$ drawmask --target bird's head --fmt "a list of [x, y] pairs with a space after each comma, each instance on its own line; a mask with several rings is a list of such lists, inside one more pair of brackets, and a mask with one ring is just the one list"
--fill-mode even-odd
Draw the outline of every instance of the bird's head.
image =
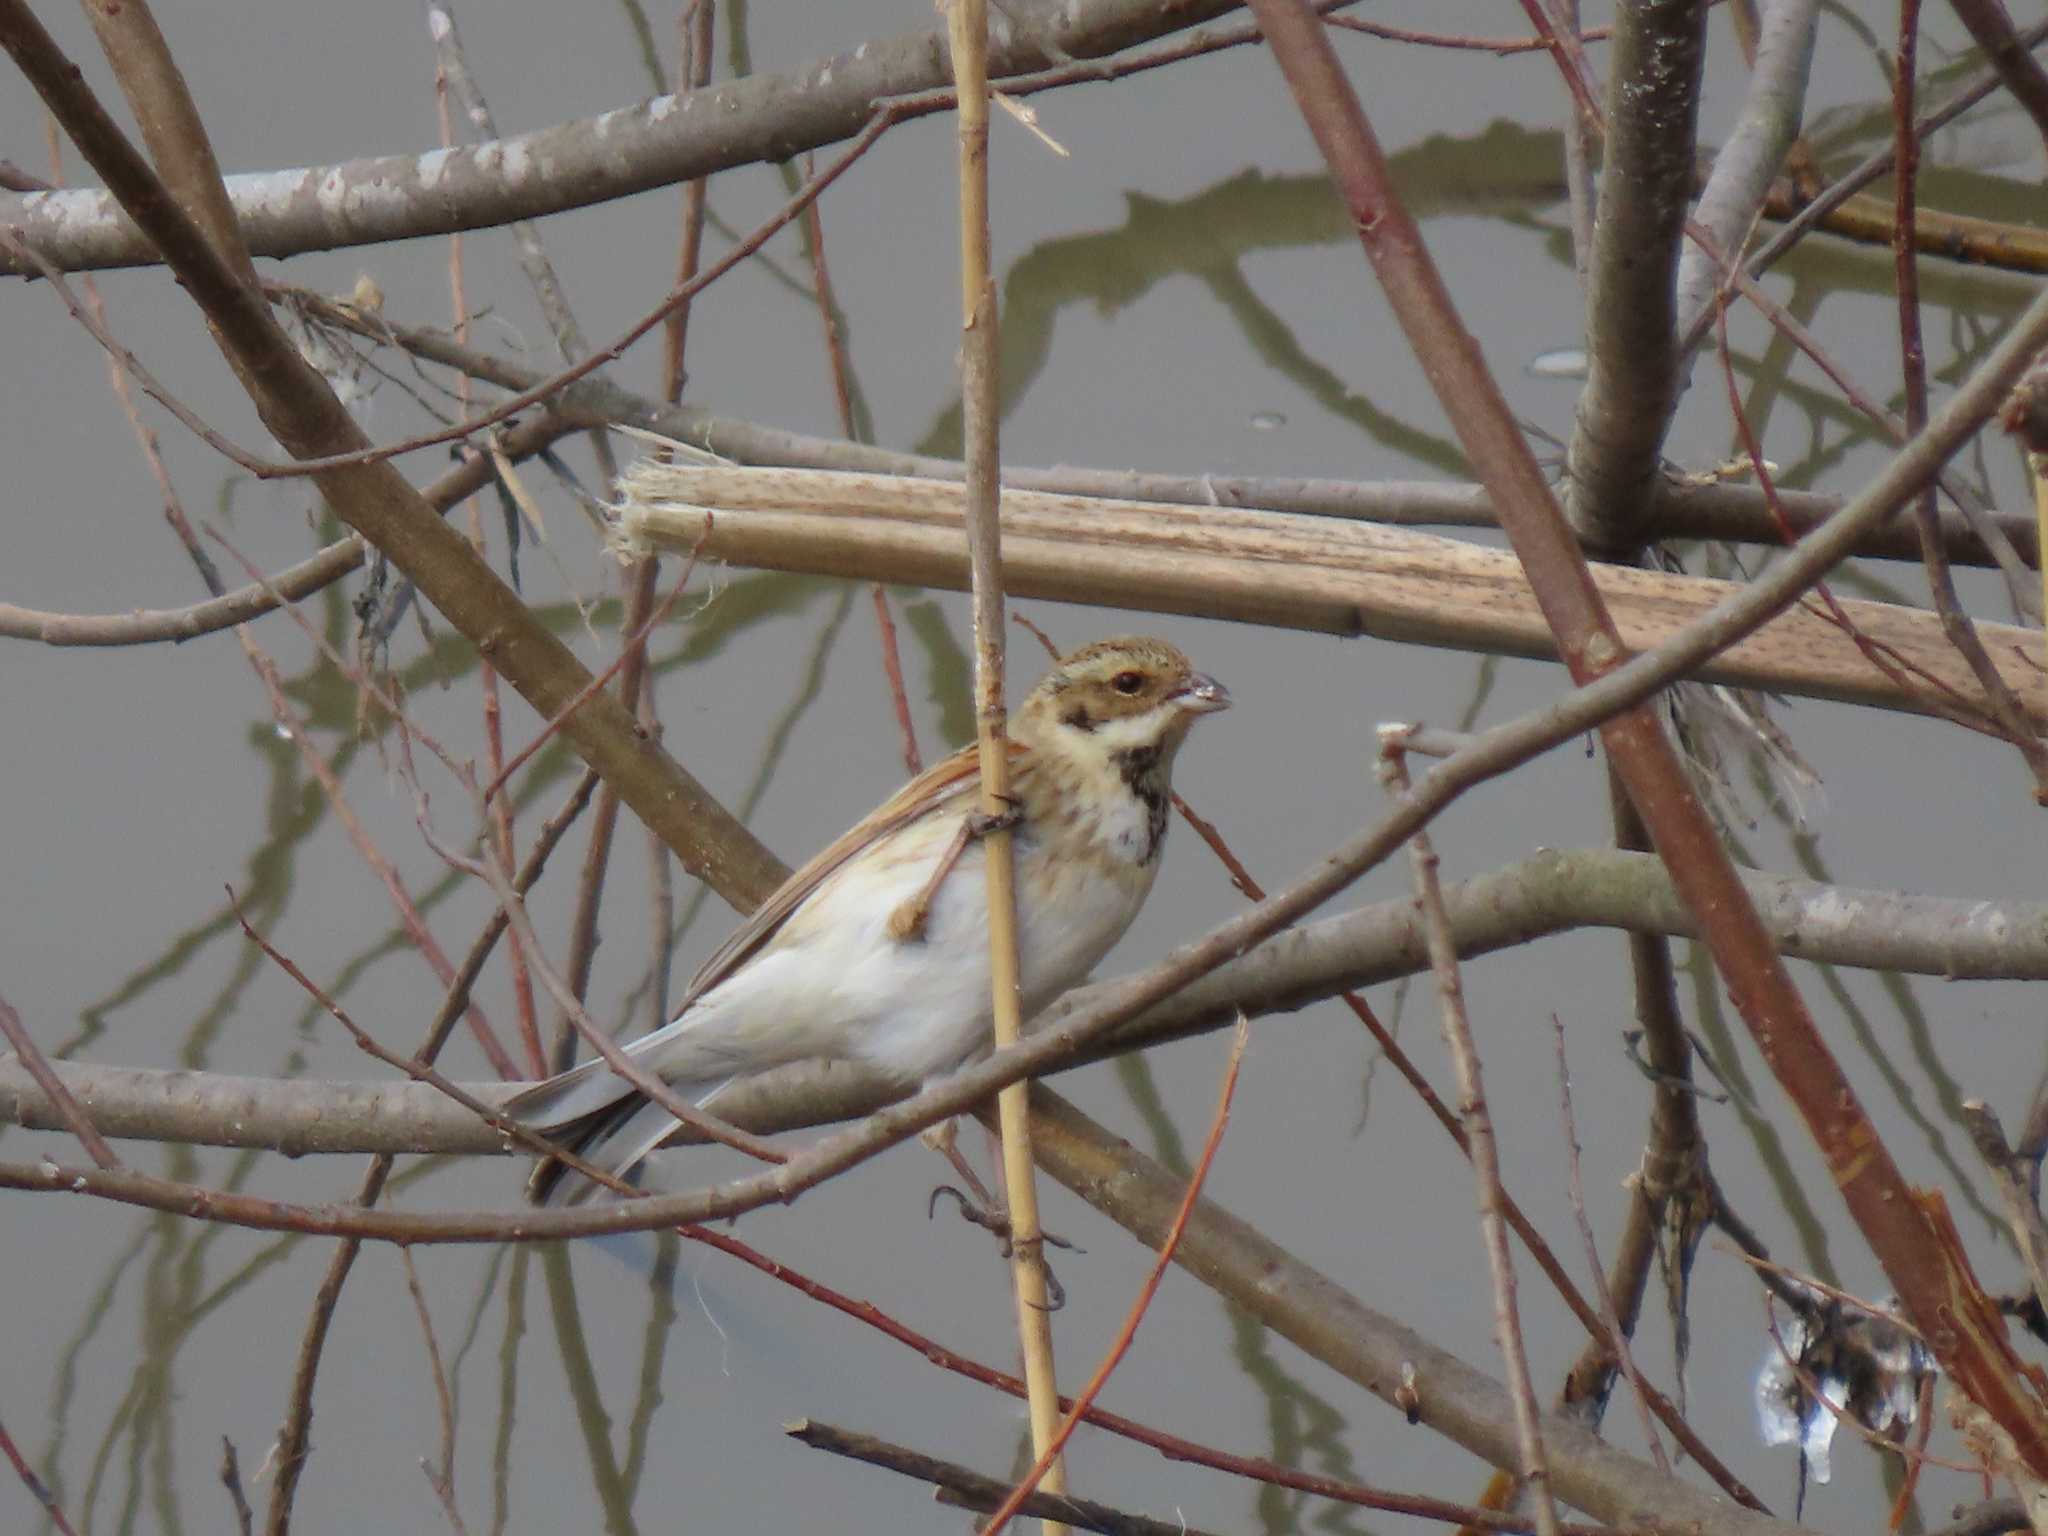
[[1230, 694], [1219, 682], [1195, 670], [1183, 652], [1166, 641], [1147, 637], [1121, 637], [1096, 643], [1064, 656], [1033, 689], [1018, 712], [1017, 735], [1028, 742], [1055, 745], [1068, 752], [1114, 760], [1142, 754], [1163, 767], [1170, 762], [1196, 717], [1230, 707]]

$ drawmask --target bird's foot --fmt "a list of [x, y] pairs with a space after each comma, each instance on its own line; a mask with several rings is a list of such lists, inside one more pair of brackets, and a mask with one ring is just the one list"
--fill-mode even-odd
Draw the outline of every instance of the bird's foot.
[[[928, 1205], [928, 1218], [934, 1216], [941, 1196], [951, 1196], [962, 1219], [995, 1235], [999, 1240], [1001, 1257], [1007, 1260], [1014, 1255], [1016, 1244], [1012, 1220], [1007, 1210], [990, 1202], [979, 1202], [955, 1186], [943, 1183], [933, 1189]], [[1048, 1311], [1057, 1311], [1065, 1305], [1065, 1292], [1050, 1264], [1044, 1264]], [[1041, 1231], [1038, 1238], [1040, 1245], [1076, 1252], [1083, 1252], [1073, 1243], [1055, 1234]]]
[[966, 820], [966, 830], [969, 838], [978, 840], [995, 832], [1013, 829], [1022, 823], [1024, 816], [1021, 802], [1007, 795], [1004, 799], [1005, 809], [992, 813], [978, 810], [969, 814]]
[[925, 938], [932, 904], [939, 889], [970, 843], [997, 831], [1015, 827], [1023, 820], [1021, 804], [1006, 800], [1006, 809], [997, 813], [972, 812], [966, 816], [924, 886], [913, 896], [900, 903], [891, 913], [886, 923], [886, 931], [898, 942], [920, 942]]

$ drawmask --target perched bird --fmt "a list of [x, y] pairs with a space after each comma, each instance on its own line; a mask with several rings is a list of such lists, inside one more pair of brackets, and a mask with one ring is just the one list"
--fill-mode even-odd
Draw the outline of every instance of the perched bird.
[[[851, 1059], [912, 1085], [949, 1072], [989, 1046], [992, 1014], [986, 889], [980, 838], [978, 749], [971, 745], [922, 773], [796, 872], [716, 951], [692, 980], [674, 1021], [625, 1047], [629, 1055], [686, 1100], [704, 1106], [734, 1079], [806, 1058]], [[1164, 640], [1120, 637], [1063, 656], [1009, 719], [1022, 1007], [1027, 1017], [1086, 976], [1126, 931], [1152, 887], [1167, 826], [1171, 765], [1195, 717], [1229, 707], [1229, 693]], [[620, 1176], [638, 1165], [679, 1123], [598, 1059], [537, 1084], [509, 1101], [508, 1113]], [[577, 1204], [600, 1187], [549, 1159], [538, 1165], [528, 1191], [541, 1204]]]

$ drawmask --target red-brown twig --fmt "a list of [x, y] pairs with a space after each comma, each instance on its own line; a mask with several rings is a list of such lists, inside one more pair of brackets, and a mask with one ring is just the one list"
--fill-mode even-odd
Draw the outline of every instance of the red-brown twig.
[[[650, 828], [646, 834], [649, 893], [646, 920], [650, 954], [647, 991], [648, 1029], [659, 1028], [669, 1020], [670, 978], [675, 947], [673, 870], [667, 848]], [[589, 908], [588, 924], [572, 929], [572, 945], [564, 970], [580, 996], [585, 995], [596, 942], [596, 915], [617, 807], [615, 795], [601, 804], [578, 897], [577, 919]], [[693, 0], [678, 14], [679, 56], [676, 84], [681, 92], [706, 88], [711, 80], [716, 11], [715, 0]], [[708, 179], [699, 176], [685, 186], [681, 209], [676, 282], [686, 283], [699, 268], [708, 201]], [[680, 400], [684, 384], [688, 324], [692, 303], [679, 305], [664, 326], [660, 395], [672, 406]], [[659, 739], [661, 728], [658, 706], [643, 648], [621, 673], [621, 693], [651, 739]], [[634, 572], [628, 606], [628, 621], [652, 611], [657, 579], [655, 559], [651, 556]], [[565, 1020], [558, 1031], [558, 1054], [568, 1054], [573, 1036]]]
[[886, 588], [881, 582], [871, 584], [872, 600], [876, 615], [882, 660], [902, 742], [906, 769], [913, 777], [923, 771], [923, 759], [917, 743], [915, 727], [905, 687], [896, 628]]
[[[1430, 1498], [1390, 1492], [1310, 1473], [1263, 1458], [1242, 1456], [1194, 1442], [1091, 1405], [1081, 1415], [1088, 1424], [1154, 1450], [1170, 1460], [1208, 1467], [1231, 1475], [1349, 1504], [1507, 1533], [1533, 1532], [1532, 1522], [1508, 1514]], [[865, 1324], [923, 1357], [929, 1364], [1023, 1401], [1024, 1381], [953, 1350], [863, 1301], [793, 1270], [714, 1228], [690, 1224], [676, 1229], [681, 1237], [722, 1251], [819, 1303]], [[1566, 1527], [1568, 1536], [1587, 1536], [1588, 1527]], [[1062, 1399], [1062, 1412], [1073, 1407], [1073, 1399]]]
[[[521, 939], [511, 934], [507, 951], [518, 1036], [525, 1053], [528, 1075], [538, 1078], [546, 1074], [546, 1059], [540, 1039], [531, 978]], [[459, 47], [451, 15], [435, 11], [429, 27], [436, 32], [437, 56], [434, 84], [437, 118], [443, 149], [452, 149], [456, 142], [450, 95], [449, 53]], [[502, 712], [497, 673], [487, 654], [478, 654], [477, 672], [487, 759], [492, 775], [502, 776], [504, 755]], [[448, 264], [452, 333], [459, 344], [468, 344], [469, 322], [463, 236], [459, 230], [448, 235]], [[489, 847], [509, 874], [517, 862], [510, 811], [500, 802], [492, 806]], [[487, 546], [477, 496], [464, 501], [470, 538], [480, 557], [487, 557]], [[472, 404], [471, 380], [465, 375], [457, 377], [455, 390], [459, 416], [468, 418]], [[443, 1501], [453, 1510], [452, 1492]]]
[[41, 1505], [53, 1526], [64, 1536], [78, 1536], [52, 1492], [23, 1456], [5, 1428], [4, 1423], [0, 1423], [0, 1453], [5, 1456], [26, 1488]]
[[[228, 888], [228, 900], [243, 934], [310, 996], [323, 1011], [340, 1023], [358, 1048], [377, 1060], [433, 1088], [465, 1108], [508, 1137], [515, 1136], [520, 1123], [504, 1115], [435, 1069], [420, 1053], [409, 1059], [382, 1045], [359, 1024], [293, 960], [275, 947], [248, 919], [232, 886]], [[552, 1156], [548, 1143], [538, 1139], [534, 1151]]]
[[1129, 1349], [1137, 1329], [1158, 1290], [1205, 1182], [1229, 1120], [1231, 1104], [1249, 1035], [1248, 1019], [1240, 1015], [1220, 1086], [1218, 1103], [1183, 1199], [1152, 1266], [1117, 1335], [1094, 1372], [1070, 1406], [1062, 1405], [1064, 1416], [1053, 1440], [982, 1527], [983, 1536], [997, 1536], [1028, 1495], [1033, 1493]]
[[[820, 204], [814, 200], [805, 212], [805, 228], [811, 259], [814, 296], [819, 315], [826, 357], [842, 437], [848, 441], [864, 441], [855, 414], [852, 375], [826, 257]], [[885, 585], [878, 581], [870, 584], [870, 595], [876, 614], [881, 657], [902, 741], [906, 769], [913, 777], [924, 769], [904, 684], [896, 630]], [[814, 174], [813, 156], [806, 155], [806, 174]]]

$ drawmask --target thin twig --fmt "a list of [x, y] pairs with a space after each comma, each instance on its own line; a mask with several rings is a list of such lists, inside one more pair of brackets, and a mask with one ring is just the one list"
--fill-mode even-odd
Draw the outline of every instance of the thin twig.
[[[852, 372], [827, 263], [820, 203], [814, 200], [805, 213], [805, 229], [811, 257], [814, 292], [842, 439], [855, 442], [865, 440], [855, 413]], [[885, 584], [878, 581], [870, 583], [870, 596], [876, 615], [881, 656], [902, 741], [907, 772], [913, 777], [922, 772], [923, 764], [904, 683], [895, 625]], [[814, 174], [813, 156], [805, 156], [806, 175]]]
[[490, 408], [483, 414], [446, 429], [345, 453], [280, 462], [260, 461], [243, 465], [260, 478], [291, 478], [349, 466], [381, 462], [400, 455], [464, 438], [504, 421], [621, 357], [628, 348], [664, 321], [672, 311], [749, 258], [864, 155], [884, 133], [907, 114], [893, 102], [880, 108], [846, 150], [810, 179], [776, 213], [707, 268], [675, 287], [654, 307], [604, 347]]
[[[2048, 76], [2015, 32], [2001, 0], [1950, 0], [1952, 8], [1984, 53], [1991, 69], [2031, 119], [2048, 142]], [[1892, 67], [1901, 75], [1910, 73], [1911, 58], [1901, 56]]]
[[[643, 654], [649, 636], [667, 617], [681, 597], [693, 575], [704, 540], [700, 539], [698, 547], [689, 553], [677, 581], [668, 596], [654, 613], [635, 629], [627, 632], [619, 653], [603, 671], [597, 674], [546, 723], [538, 734], [498, 771], [482, 793], [487, 805], [497, 799], [509, 778], [560, 730], [570, 716], [625, 667], [634, 656]], [[709, 519], [704, 538], [709, 538]]]
[[[267, 583], [250, 584], [205, 601], [174, 608], [107, 613], [56, 613], [0, 603], [0, 637], [33, 639], [52, 646], [110, 647], [183, 642], [260, 618], [284, 602], [310, 597], [359, 568], [365, 560], [364, 540], [353, 533], [267, 578]], [[445, 511], [488, 481], [491, 472], [487, 461], [472, 457], [420, 490], [421, 497], [432, 509]], [[516, 425], [498, 440], [507, 456], [520, 460], [542, 450], [556, 439], [578, 429], [577, 423], [545, 413]]]
[[[650, 890], [646, 918], [650, 957], [647, 993], [648, 1029], [658, 1028], [669, 1021], [671, 977], [676, 943], [674, 878], [669, 852], [650, 831], [646, 840]], [[677, 86], [684, 91], [703, 89], [711, 83], [716, 14], [715, 0], [692, 0], [677, 17], [680, 42]], [[708, 204], [708, 180], [699, 176], [684, 188], [678, 246], [677, 282], [686, 282], [698, 269]], [[681, 399], [686, 373], [687, 324], [692, 304], [679, 305], [664, 329], [660, 396], [672, 407]], [[661, 726], [651, 668], [644, 667], [644, 649], [638, 678], [631, 663], [622, 676], [622, 696], [629, 685], [637, 690], [636, 711], [642, 726], [652, 740], [660, 740]], [[629, 612], [651, 609], [655, 587], [651, 556], [648, 568], [633, 584]]]
[[1032, 1494], [1019, 1497], [1005, 1482], [883, 1440], [805, 1418], [784, 1425], [785, 1434], [807, 1446], [883, 1468], [932, 1485], [937, 1501], [969, 1509], [998, 1512], [976, 1530], [990, 1534], [1000, 1529], [1010, 1510], [1021, 1505], [1022, 1512], [1045, 1520], [1110, 1536], [1211, 1536], [1184, 1521], [1166, 1522], [1067, 1495]]
[[[683, 1124], [716, 1141], [773, 1165], [789, 1162], [789, 1153], [681, 1099], [670, 1087], [617, 1046], [590, 1017], [573, 991], [545, 959], [543, 948], [527, 914], [523, 897], [489, 859], [477, 860], [460, 855], [436, 833], [429, 815], [427, 799], [410, 759], [409, 743], [415, 733], [401, 720], [401, 772], [414, 793], [416, 822], [426, 843], [449, 867], [488, 883], [515, 932], [526, 940], [530, 964], [559, 1007], [567, 1011], [576, 1029], [613, 1072]], [[444, 764], [484, 812], [478, 785], [465, 767], [444, 757]]]
[[[309, 1449], [314, 1388], [339, 1295], [361, 1249], [362, 1238], [350, 1237], [339, 1244], [318, 1288], [296, 1360], [287, 1407], [275, 1444], [276, 1474], [266, 1524], [267, 1536], [285, 1536], [297, 1487]], [[495, 910], [465, 956], [418, 1050], [404, 1070], [428, 1072], [462, 1015], [471, 989], [508, 924], [502, 909]], [[560, 809], [542, 826], [513, 884], [523, 892], [537, 881], [558, 842], [590, 800], [598, 776], [587, 768]], [[366, 1209], [377, 1202], [396, 1159], [382, 1153], [370, 1160], [357, 1194], [357, 1204]], [[358, 1043], [375, 1052], [381, 1049], [365, 1034], [357, 1034]], [[525, 1128], [511, 1125], [507, 1131], [516, 1137]], [[342, 1019], [340, 1009], [329, 1004], [328, 1012]]]
[[1249, 1035], [1249, 1021], [1240, 1015], [1220, 1085], [1217, 1106], [1179, 1208], [1118, 1333], [1085, 1386], [1065, 1410], [1055, 1438], [982, 1527], [982, 1536], [998, 1536], [1005, 1525], [1035, 1491], [1127, 1352], [1168, 1268], [1206, 1180], [1229, 1120], [1231, 1105]]
[[[467, 79], [452, 13], [428, 0], [429, 28], [436, 42], [435, 101], [443, 149], [453, 149], [456, 140], [450, 99], [451, 77], [459, 73]], [[514, 933], [507, 942], [510, 977], [518, 1039], [525, 1053], [528, 1076], [545, 1076], [546, 1060], [540, 1041], [531, 977], [520, 938]], [[497, 672], [487, 653], [479, 652], [476, 668], [487, 757], [492, 775], [502, 775], [504, 752], [501, 704]], [[459, 343], [467, 344], [470, 336], [463, 235], [458, 230], [447, 237], [452, 332]], [[516, 852], [510, 811], [501, 803], [493, 806], [486, 843], [507, 873], [515, 866]], [[477, 497], [465, 501], [470, 539], [480, 558], [489, 559]], [[461, 375], [455, 384], [458, 417], [468, 418], [473, 404], [469, 378]], [[480, 97], [469, 105], [472, 118], [482, 109]], [[506, 483], [503, 464], [497, 466], [501, 484]], [[485, 137], [494, 137], [485, 122]], [[452, 1508], [452, 1492], [444, 1501]]]
[[[1496, 527], [1498, 521], [1481, 485], [1434, 482], [1358, 482], [1307, 477], [1156, 473], [1082, 468], [1005, 466], [1003, 485], [1064, 495], [1297, 512], [1312, 516], [1420, 527]], [[785, 430], [691, 406], [673, 407], [605, 380], [574, 384], [553, 404], [576, 421], [605, 420], [656, 432], [741, 463], [847, 471], [958, 481], [964, 471], [960, 461]], [[265, 290], [312, 320], [388, 344], [511, 390], [532, 387], [543, 375], [495, 353], [456, 347], [442, 330], [397, 325], [302, 289], [273, 284]], [[1744, 485], [1663, 480], [1654, 486], [1660, 528], [1676, 536], [1776, 543], [1780, 535], [1755, 490]], [[1803, 534], [1839, 507], [1840, 499], [1810, 492], [1784, 494], [1785, 514]], [[1919, 560], [1917, 538], [1887, 527], [1871, 531], [1859, 551], [1876, 558]], [[1981, 565], [1995, 561], [1970, 526], [1950, 517], [1943, 526], [1958, 561]], [[1991, 528], [2000, 542], [2023, 541], [2030, 555], [2035, 540], [2031, 514], [1992, 514]]]
[[[1849, 616], [1826, 581], [1820, 581], [1812, 589], [1820, 611], [1858, 647], [1868, 660], [1903, 692], [1917, 699], [1927, 711], [1970, 729], [1992, 734], [1996, 727], [1974, 710], [1956, 689], [1890, 647], [1869, 637]], [[1765, 457], [1749, 413], [1742, 400], [1727, 339], [1725, 292], [1714, 307], [1718, 356], [1730, 411], [1743, 451], [1768, 508], [1778, 508], [1777, 477]], [[1789, 544], [1797, 541], [1779, 512], [1783, 541]], [[1812, 600], [1802, 600], [1812, 610]]]
[[[131, 389], [129, 372], [112, 354], [108, 359], [109, 384], [131, 427], [162, 498], [164, 516], [187, 553], [208, 592], [217, 599], [225, 594], [225, 586], [212, 559], [207, 555], [185, 513], [162, 456], [157, 434], [142, 420]], [[79, 285], [90, 312], [101, 328], [110, 331], [107, 314], [96, 280], [89, 274], [84, 274]], [[46, 117], [45, 129], [52, 179], [60, 185], [63, 179], [61, 140], [55, 121]]]
[[[278, 441], [302, 458], [349, 457], [365, 448], [365, 434], [318, 372], [299, 354], [263, 298], [190, 95], [144, 4], [91, 12], [97, 26], [130, 28], [137, 70], [149, 74], [152, 96], [175, 108], [177, 137], [165, 143], [159, 160], [180, 185], [177, 194], [126, 134], [24, 0], [0, 0], [0, 42], [205, 315], [214, 339]], [[544, 712], [552, 710], [588, 676], [571, 650], [540, 623], [455, 531], [444, 526], [397, 471], [381, 462], [334, 469], [320, 477], [324, 499], [345, 522], [381, 547], [451, 623], [479, 644], [489, 644], [503, 674]], [[620, 786], [626, 800], [665, 835], [688, 866], [737, 900], [757, 898], [781, 882], [780, 864], [665, 752], [648, 746], [616, 701], [584, 711], [568, 733], [578, 750]], [[137, 111], [146, 129], [163, 115]]]
[[1636, 1397], [1644, 1436], [1652, 1458], [1661, 1471], [1670, 1473], [1670, 1463], [1653, 1423], [1642, 1378], [1635, 1365], [1630, 1342], [1609, 1287], [1585, 1203], [1581, 1163], [1581, 1151], [1572, 1104], [1571, 1082], [1562, 1023], [1556, 1014], [1551, 1015], [1559, 1085], [1561, 1118], [1566, 1142], [1570, 1199], [1607, 1333], [1606, 1346], [1612, 1350]]
[[[1759, 277], [1812, 230], [1854, 196], [1893, 169], [1894, 143], [1887, 142], [1833, 181], [1782, 225], [1779, 231], [1747, 260], [1746, 270], [1751, 277]], [[1987, 67], [1915, 123], [1916, 137], [1922, 141], [1991, 95], [2002, 84], [1997, 70]], [[2029, 28], [2018, 40], [2029, 52], [2048, 39], [2048, 21]], [[1688, 353], [1696, 348], [1712, 318], [1702, 313], [1682, 343]]]
[[121, 1163], [69, 1090], [52, 1070], [47, 1059], [24, 1026], [17, 1011], [4, 1000], [0, 998], [0, 1030], [38, 1085], [57, 1108], [67, 1127], [96, 1165], [104, 1169], [119, 1169]]
[[[1331, 15], [1325, 18], [1327, 24], [1390, 41], [1441, 49], [1485, 52], [1504, 57], [1546, 50], [1552, 45], [1541, 36], [1509, 37], [1489, 37], [1428, 32], [1344, 15]], [[1576, 35], [1580, 42], [1602, 41], [1612, 34], [1611, 26], [1581, 29]]]
[[253, 1525], [253, 1511], [248, 1501], [241, 1477], [238, 1456], [234, 1443], [228, 1436], [222, 1435], [222, 1459], [218, 1473], [219, 1479], [229, 1496], [240, 1536], [251, 1536]]
[[453, 1401], [440, 1349], [435, 1335], [429, 1310], [410, 1249], [400, 1247], [399, 1254], [409, 1292], [421, 1328], [437, 1402], [440, 1434], [440, 1464], [428, 1472], [453, 1514], [452, 1482], [455, 1441], [455, 1422]]
[[[517, 218], [509, 223], [520, 261], [565, 362], [574, 362], [586, 351], [588, 345], [533, 220]], [[444, 0], [426, 0], [428, 26], [435, 45], [437, 91], [453, 91], [479, 140], [492, 140], [500, 137], [488, 103], [468, 64], [451, 5]], [[602, 480], [608, 485], [617, 475], [608, 434], [600, 427], [590, 431], [592, 452]], [[466, 317], [458, 320], [458, 329], [466, 325]], [[451, 243], [461, 237], [451, 234]]]
[[24, 1457], [5, 1428], [4, 1423], [0, 1423], [0, 1451], [12, 1466], [24, 1486], [44, 1509], [46, 1517], [63, 1536], [78, 1536], [50, 1489]]
[[[1894, 262], [1904, 400], [1904, 429], [1910, 434], [1924, 427], [1928, 406], [1925, 350], [1921, 332], [1917, 254], [1912, 238], [1920, 145], [1914, 131], [1913, 112], [1920, 0], [1900, 0], [1897, 52], [1893, 68], [1895, 241]], [[1934, 488], [1930, 486], [1912, 500], [1912, 511], [1919, 531], [1930, 592], [1945, 634], [1975, 674], [2003, 734], [2020, 753], [2034, 779], [2036, 803], [2048, 807], [2048, 748], [2035, 732], [2019, 702], [1986, 651], [1970, 617], [1962, 607], [1936, 517]], [[2028, 84], [2039, 83], [2048, 98], [2048, 83], [2031, 59], [2021, 55]], [[1957, 9], [1969, 22], [1968, 3]], [[1994, 59], [2006, 56], [1993, 48]]]
[[[1191, 1441], [1092, 1405], [1082, 1414], [1087, 1423], [1154, 1450], [1172, 1461], [1208, 1467], [1234, 1476], [1356, 1506], [1468, 1525], [1483, 1531], [1534, 1535], [1532, 1522], [1507, 1513], [1366, 1486], [1308, 1472], [1264, 1458], [1248, 1457]], [[867, 1301], [855, 1298], [769, 1259], [713, 1227], [689, 1226], [677, 1229], [690, 1240], [719, 1249], [809, 1297], [876, 1330], [941, 1369], [998, 1390], [1021, 1402], [1027, 1396], [1023, 1380], [955, 1352], [931, 1336], [917, 1332]], [[1571, 1536], [1594, 1536], [1586, 1527], [1566, 1527]], [[1062, 1399], [1062, 1410], [1072, 1407], [1071, 1400]]]
[[[231, 886], [227, 895], [243, 934], [310, 996], [320, 1008], [342, 1025], [358, 1048], [375, 1059], [440, 1092], [508, 1138], [517, 1139], [521, 1123], [504, 1114], [434, 1068], [417, 1053], [409, 1059], [382, 1045], [353, 1019], [328, 992], [318, 986], [303, 969], [281, 951], [250, 922]], [[527, 1147], [538, 1155], [555, 1155], [550, 1142], [529, 1133]]]
[[[297, 748], [353, 846], [384, 889], [408, 935], [445, 990], [450, 986], [456, 973], [393, 866], [355, 814], [327, 758], [316, 748], [302, 718], [289, 702], [273, 659], [256, 644], [246, 625], [235, 631], [252, 668], [266, 691], [275, 721]], [[522, 1075], [480, 1008], [472, 1003], [465, 1009], [474, 1037], [493, 1070], [508, 1081]], [[252, 578], [261, 579], [261, 572], [214, 528], [205, 530], [238, 561]], [[329, 650], [329, 657], [345, 675], [353, 674], [359, 686], [368, 687], [367, 681]], [[311, 635], [317, 634], [298, 612], [295, 603], [285, 609]], [[380, 693], [379, 698], [397, 719], [404, 717], [394, 702]]]
[[[1483, 1086], [1481, 1067], [1464, 1003], [1462, 982], [1438, 876], [1438, 858], [1426, 834], [1418, 832], [1410, 841], [1417, 906], [1423, 920], [1442, 1017], [1442, 1028], [1459, 1078], [1461, 1117], [1477, 1189], [1483, 1241], [1493, 1282], [1495, 1338], [1506, 1367], [1507, 1386], [1514, 1411], [1520, 1454], [1519, 1475], [1524, 1492], [1532, 1500], [1539, 1536], [1557, 1536], [1559, 1526], [1516, 1298], [1516, 1281], [1502, 1213], [1502, 1181], [1499, 1156]], [[1380, 776], [1391, 793], [1404, 797], [1411, 792], [1398, 727], [1381, 729]]]
[[[1639, 709], [1614, 717], [1601, 727], [1603, 743], [1645, 820], [1744, 1021], [1835, 1177], [1839, 1193], [1914, 1317], [1951, 1320], [1929, 1338], [1955, 1385], [2007, 1433], [2031, 1474], [2048, 1478], [2048, 1413], [2015, 1354], [2002, 1318], [1971, 1277], [1960, 1235], [1941, 1198], [1915, 1192], [1885, 1145], [1746, 896], [1720, 833], [1694, 793], [1671, 741], [1653, 710]], [[1497, 494], [1503, 523], [1575, 680], [1597, 685], [1629, 670], [1621, 638], [1525, 439], [1427, 255], [1412, 214], [1391, 187], [1385, 155], [1323, 29], [1293, 0], [1251, 0], [1349, 210], [1356, 231], [1465, 451]], [[2031, 327], [2019, 327], [2002, 339], [1992, 355], [2012, 358], [2007, 346]]]
[[273, 466], [270, 461], [237, 446], [205, 423], [167, 388], [125, 347], [118, 342], [72, 291], [60, 269], [46, 259], [14, 229], [0, 225], [0, 251], [13, 256], [16, 261], [39, 272], [76, 320], [100, 345], [112, 360], [182, 425], [224, 457], [253, 474]]

